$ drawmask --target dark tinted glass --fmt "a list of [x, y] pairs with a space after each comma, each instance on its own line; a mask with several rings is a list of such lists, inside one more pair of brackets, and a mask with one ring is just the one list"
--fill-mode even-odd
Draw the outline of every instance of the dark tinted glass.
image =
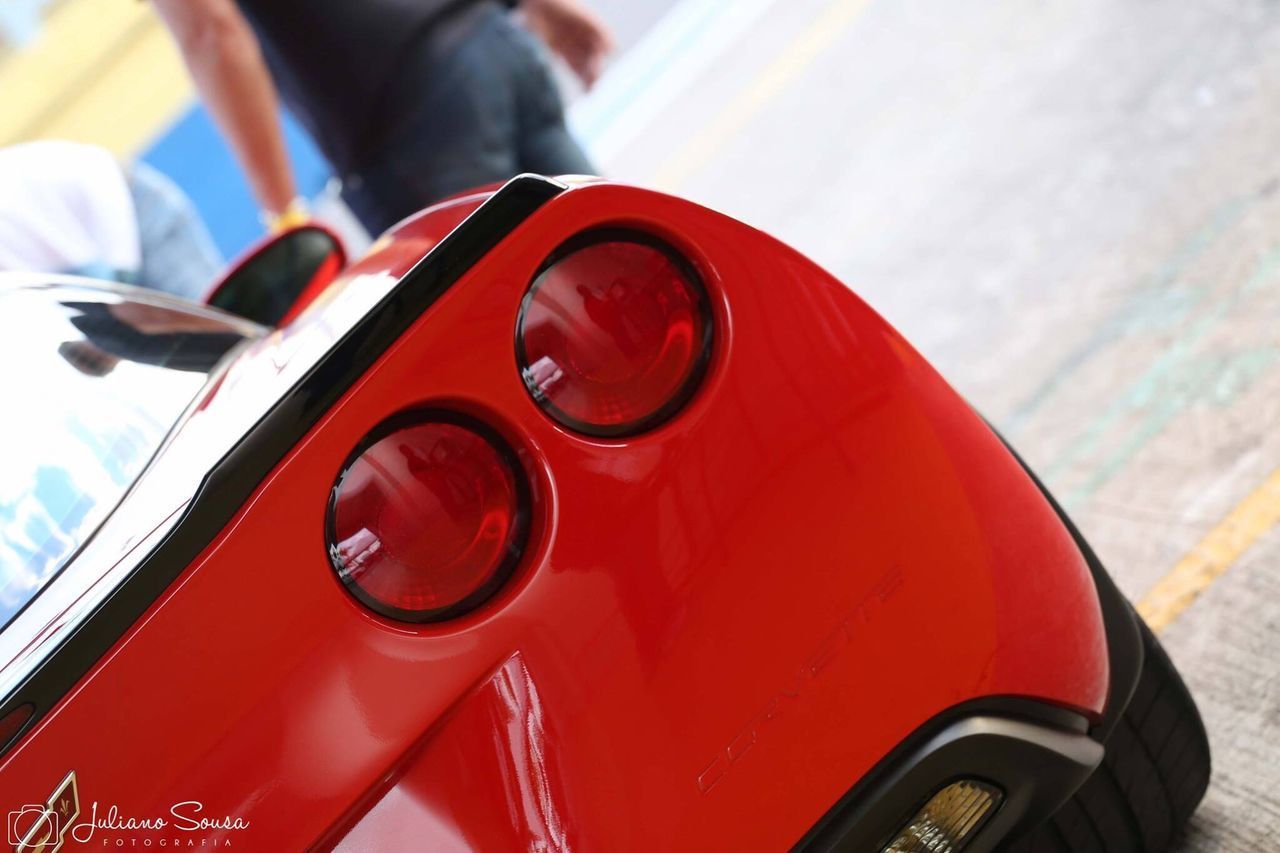
[[345, 262], [345, 255], [341, 246], [329, 232], [317, 227], [303, 227], [278, 237], [241, 263], [227, 275], [209, 300], [212, 305], [265, 325], [278, 325], [298, 298], [318, 276], [332, 278]]

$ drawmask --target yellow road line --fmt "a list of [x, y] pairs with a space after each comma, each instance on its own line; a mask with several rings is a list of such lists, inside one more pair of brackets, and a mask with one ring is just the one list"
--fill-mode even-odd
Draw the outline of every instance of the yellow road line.
[[1158, 631], [1166, 627], [1270, 529], [1280, 523], [1280, 470], [1278, 470], [1246, 497], [1155, 585], [1137, 605], [1137, 609], [1153, 630]]
[[712, 159], [721, 148], [735, 137], [760, 110], [775, 98], [818, 56], [833, 44], [847, 26], [870, 4], [871, 0], [837, 0], [771, 63], [736, 95], [714, 118], [683, 147], [659, 167], [654, 180], [659, 187], [676, 189]]

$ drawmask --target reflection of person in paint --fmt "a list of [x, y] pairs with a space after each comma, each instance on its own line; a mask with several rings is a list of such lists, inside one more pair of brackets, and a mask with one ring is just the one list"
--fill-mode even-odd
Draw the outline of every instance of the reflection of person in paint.
[[89, 376], [105, 376], [122, 360], [186, 371], [207, 372], [232, 347], [244, 339], [240, 334], [228, 331], [225, 323], [218, 319], [138, 302], [69, 302], [62, 305], [79, 312], [69, 322], [84, 334], [84, 340], [62, 342], [57, 350], [72, 366]]
[[607, 289], [604, 297], [597, 296], [594, 291], [584, 285], [578, 285], [577, 291], [583, 300], [583, 306], [587, 315], [599, 328], [607, 333], [621, 352], [629, 358], [635, 357], [638, 353], [638, 348], [628, 326], [626, 305], [629, 295], [628, 289], [625, 284], [615, 284]]
[[[429, 455], [409, 442], [399, 445], [397, 449], [410, 476], [403, 479], [395, 478], [400, 496], [405, 502], [404, 511], [412, 513], [412, 508], [432, 500], [460, 529], [469, 529], [476, 525], [474, 517], [483, 507], [484, 495], [477, 492], [474, 479], [456, 460], [467, 458], [470, 450], [466, 445], [477, 439], [455, 436], [440, 437], [429, 450]], [[493, 532], [486, 524], [485, 529]]]

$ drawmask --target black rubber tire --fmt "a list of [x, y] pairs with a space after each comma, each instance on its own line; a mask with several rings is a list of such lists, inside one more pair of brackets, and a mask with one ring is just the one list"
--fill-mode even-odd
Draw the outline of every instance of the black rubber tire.
[[1191, 695], [1155, 635], [1139, 620], [1145, 651], [1145, 661], [1133, 698], [1105, 746], [1105, 760], [1070, 800], [1029, 836], [1003, 847], [1009, 853], [1162, 853], [1171, 849], [1206, 791], [1210, 775], [1210, 753], [1205, 729]]

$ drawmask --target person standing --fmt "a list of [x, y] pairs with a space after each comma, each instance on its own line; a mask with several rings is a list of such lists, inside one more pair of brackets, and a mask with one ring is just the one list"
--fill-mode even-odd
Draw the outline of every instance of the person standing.
[[[342, 180], [344, 200], [372, 235], [445, 196], [527, 171], [553, 175], [592, 173], [592, 166], [565, 126], [563, 106], [540, 40], [561, 56], [587, 88], [594, 83], [613, 44], [605, 26], [576, 0], [359, 0], [152, 0], [180, 48], [197, 88], [245, 171], [268, 222], [304, 217], [306, 209], [298, 199], [277, 116], [278, 96], [303, 123]], [[517, 5], [525, 26], [512, 19], [512, 7]]]

